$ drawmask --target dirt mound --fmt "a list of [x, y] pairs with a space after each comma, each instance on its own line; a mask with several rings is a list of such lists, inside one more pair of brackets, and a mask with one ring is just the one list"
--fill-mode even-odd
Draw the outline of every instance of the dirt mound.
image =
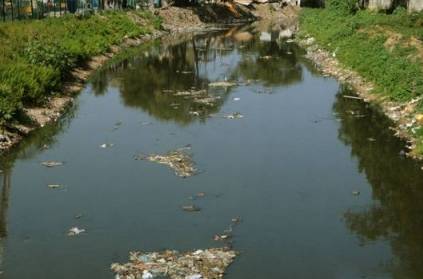
[[254, 21], [256, 18], [248, 8], [234, 3], [218, 3], [212, 4], [188, 7], [181, 7], [169, 6], [158, 10], [158, 14], [163, 18], [163, 28], [170, 30], [178, 30], [197, 29], [202, 27], [206, 24], [215, 23], [223, 24], [228, 23], [247, 22]]

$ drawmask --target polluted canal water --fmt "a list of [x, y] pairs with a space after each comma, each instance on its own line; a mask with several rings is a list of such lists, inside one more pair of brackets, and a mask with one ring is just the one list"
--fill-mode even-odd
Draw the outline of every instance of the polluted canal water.
[[[52, 279], [115, 278], [112, 268], [130, 261], [130, 256], [168, 253], [178, 259], [190, 253], [228, 253], [231, 259], [220, 263], [227, 279], [268, 278], [326, 279], [331, 278], [423, 278], [423, 221], [423, 173], [417, 163], [404, 157], [404, 143], [392, 136], [388, 120], [360, 100], [342, 97], [354, 93], [334, 79], [322, 76], [304, 57], [304, 51], [289, 41], [278, 41], [247, 26], [229, 30], [161, 40], [130, 51], [94, 74], [68, 113], [59, 121], [34, 133], [12, 152], [3, 155], [1, 162], [0, 266], [1, 278], [13, 279], [34, 278]], [[236, 41], [236, 32], [251, 32], [250, 40]], [[163, 269], [168, 266], [164, 260], [160, 260]], [[194, 278], [200, 278], [198, 274], [186, 274]], [[170, 154], [175, 156], [172, 160], [165, 158]]]

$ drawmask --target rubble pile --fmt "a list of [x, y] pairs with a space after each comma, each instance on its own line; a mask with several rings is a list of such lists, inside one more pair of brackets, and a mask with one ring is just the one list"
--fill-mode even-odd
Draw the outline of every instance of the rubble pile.
[[167, 250], [161, 253], [155, 252], [148, 253], [132, 252], [130, 254], [129, 263], [123, 264], [113, 263], [110, 268], [116, 275], [115, 279], [125, 279], [152, 278], [160, 276], [164, 276], [171, 279], [202, 279], [215, 279], [222, 278], [226, 269], [233, 261], [236, 256], [235, 252], [231, 250], [226, 250], [222, 248], [211, 248], [213, 249], [199, 250], [183, 253], [172, 250]]
[[137, 160], [147, 160], [161, 164], [167, 165], [174, 170], [176, 175], [182, 177], [189, 177], [194, 175], [196, 171], [193, 160], [192, 161], [191, 155], [186, 152], [183, 148], [182, 148], [169, 152], [165, 154], [151, 154], [147, 156], [143, 156], [141, 155], [136, 157]]

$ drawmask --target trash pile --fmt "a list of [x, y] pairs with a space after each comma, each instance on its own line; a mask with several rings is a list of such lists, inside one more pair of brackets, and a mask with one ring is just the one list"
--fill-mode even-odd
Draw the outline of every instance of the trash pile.
[[235, 252], [231, 250], [226, 250], [222, 248], [211, 248], [213, 249], [199, 250], [183, 253], [179, 253], [178, 251], [168, 250], [160, 253], [156, 252], [147, 253], [133, 252], [130, 253], [130, 262], [125, 264], [112, 263], [111, 270], [116, 273], [116, 279], [134, 279], [143, 278], [141, 279], [153, 278], [157, 276], [164, 276], [171, 279], [215, 279], [222, 278], [226, 269], [233, 261], [236, 256]]
[[152, 154], [147, 156], [139, 155], [141, 156], [136, 156], [135, 160], [147, 160], [161, 164], [167, 165], [174, 170], [176, 175], [182, 177], [189, 177], [194, 175], [196, 171], [193, 160], [192, 161], [191, 155], [186, 152], [186, 148], [180, 148], [162, 155], [160, 154]]

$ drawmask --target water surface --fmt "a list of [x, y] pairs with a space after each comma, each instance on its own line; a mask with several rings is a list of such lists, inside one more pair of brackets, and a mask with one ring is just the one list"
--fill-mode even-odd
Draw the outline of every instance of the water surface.
[[[229, 279], [268, 278], [330, 279], [383, 278], [423, 278], [423, 219], [423, 176], [418, 164], [402, 156], [403, 143], [393, 137], [386, 119], [362, 102], [342, 97], [353, 93], [333, 79], [321, 76], [303, 57], [303, 51], [291, 42], [275, 40], [275, 34], [261, 34], [252, 27], [239, 27], [226, 31], [194, 35], [185, 39], [166, 39], [131, 51], [129, 58], [116, 61], [94, 75], [67, 115], [57, 123], [35, 133], [1, 161], [3, 172], [0, 204], [1, 266], [3, 278], [114, 278], [109, 269], [111, 262], [127, 262], [129, 250], [153, 251], [167, 249], [187, 250], [222, 246], [212, 237], [228, 227], [233, 217], [240, 216], [243, 222], [234, 228], [233, 248], [241, 253], [224, 277]], [[176, 176], [170, 168], [150, 162], [133, 160], [135, 155], [166, 152], [189, 144], [199, 171], [198, 175], [184, 179]], [[199, 105], [188, 99], [177, 97], [166, 90], [180, 91], [189, 89], [205, 89], [212, 95], [221, 97], [214, 106]], [[236, 81], [239, 85], [227, 89], [208, 88], [208, 83], [223, 80]], [[66, 236], [67, 230], [74, 226], [85, 228], [87, 233], [73, 238]], [[180, 207], [191, 202], [202, 208], [200, 213], [185, 213]], [[64, 167], [47, 168], [40, 164], [44, 160], [65, 161]], [[225, 114], [242, 113], [243, 119], [224, 119]], [[64, 189], [48, 189], [47, 184], [64, 184]], [[206, 192], [205, 198], [189, 199], [199, 192]], [[250, 32], [254, 38], [235, 36], [241, 32]], [[99, 148], [104, 143], [115, 144], [110, 148]]]

